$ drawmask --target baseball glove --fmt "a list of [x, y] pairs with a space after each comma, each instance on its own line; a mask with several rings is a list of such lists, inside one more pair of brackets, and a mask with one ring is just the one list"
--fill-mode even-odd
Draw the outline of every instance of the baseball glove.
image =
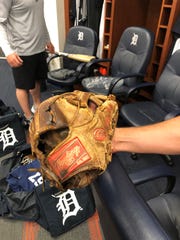
[[54, 96], [41, 103], [35, 114], [29, 129], [32, 152], [40, 161], [41, 165], [41, 170], [42, 176], [50, 181], [51, 185], [63, 190], [70, 188], [77, 188], [84, 187], [91, 183], [98, 175], [103, 173], [111, 159], [112, 155], [111, 148], [111, 142], [117, 122], [118, 114], [118, 106], [114, 95], [105, 96], [87, 92], [83, 92], [76, 90], [76, 91]]

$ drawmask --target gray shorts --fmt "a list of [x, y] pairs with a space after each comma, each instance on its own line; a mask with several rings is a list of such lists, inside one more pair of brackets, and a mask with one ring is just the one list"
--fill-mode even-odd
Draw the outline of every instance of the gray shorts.
[[21, 57], [23, 61], [23, 65], [21, 66], [22, 67], [12, 68], [15, 84], [16, 88], [21, 89], [27, 89], [25, 90], [33, 89], [35, 88], [35, 84], [38, 80], [40, 82], [46, 79], [47, 77], [47, 72], [48, 70], [46, 58], [47, 58], [47, 54], [46, 52], [42, 52], [37, 54], [29, 56], [19, 56]]

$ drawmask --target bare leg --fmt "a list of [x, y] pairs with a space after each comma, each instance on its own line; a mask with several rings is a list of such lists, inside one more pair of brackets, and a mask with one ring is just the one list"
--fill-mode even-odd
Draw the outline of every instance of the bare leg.
[[16, 89], [16, 96], [21, 108], [24, 113], [25, 117], [28, 119], [32, 117], [32, 114], [30, 108], [29, 99], [29, 95], [27, 90], [21, 89]]
[[40, 87], [40, 82], [36, 82], [35, 88], [30, 90], [30, 94], [31, 94], [33, 100], [33, 104], [35, 107], [36, 109], [40, 104], [41, 103], [40, 96], [40, 89], [41, 85]]

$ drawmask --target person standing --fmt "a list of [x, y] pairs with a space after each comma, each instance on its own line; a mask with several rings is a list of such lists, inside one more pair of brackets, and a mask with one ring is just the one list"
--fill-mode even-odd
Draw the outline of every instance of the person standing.
[[[25, 123], [29, 124], [33, 117], [33, 114], [41, 102], [40, 97], [41, 81], [45, 80], [47, 74], [46, 51], [47, 49], [50, 53], [54, 53], [54, 47], [50, 39], [44, 16], [44, 0], [0, 0], [0, 45], [6, 57], [8, 63], [12, 68], [16, 90], [16, 96], [24, 115]], [[30, 94], [32, 97], [33, 105], [31, 109], [30, 105]]]

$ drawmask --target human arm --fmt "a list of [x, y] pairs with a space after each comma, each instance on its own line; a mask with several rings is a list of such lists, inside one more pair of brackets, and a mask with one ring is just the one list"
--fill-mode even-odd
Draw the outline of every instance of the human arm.
[[112, 150], [114, 153], [117, 152], [122, 151], [140, 153], [148, 153], [171, 154], [180, 154], [180, 116], [160, 123], [158, 123], [146, 126], [134, 127], [130, 127], [116, 128], [115, 131], [112, 142]]
[[11, 46], [11, 45], [8, 39], [7, 34], [7, 23], [10, 10], [11, 6], [11, 1], [1, 1], [0, 4], [0, 9], [2, 10], [0, 14], [0, 42], [1, 48], [2, 48], [4, 53], [7, 58], [7, 61], [11, 67], [17, 67], [22, 65], [22, 60], [17, 54]]
[[0, 40], [2, 49], [5, 54], [8, 64], [12, 67], [17, 67], [21, 66], [23, 62], [21, 58], [18, 55], [11, 47], [7, 37], [6, 23], [0, 22]]
[[8, 42], [7, 31], [7, 24], [9, 16], [9, 11], [10, 13], [12, 1], [9, 1], [3, 0], [1, 1], [0, 2], [0, 10], [1, 8], [0, 15], [0, 44], [6, 56], [14, 52], [14, 51], [10, 45], [9, 40]]
[[23, 63], [22, 59], [19, 56], [11, 47], [9, 42], [7, 36], [6, 24], [1, 22], [0, 23], [0, 36], [1, 46], [3, 50], [3, 51], [5, 54], [8, 64], [12, 67], [18, 67], [22, 65]]
[[47, 51], [48, 51], [52, 54], [56, 53], [55, 52], [54, 45], [50, 42], [48, 42], [46, 46]]
[[53, 44], [52, 44], [48, 30], [46, 24], [45, 25], [45, 34], [46, 42], [46, 46], [45, 46], [47, 51], [52, 54], [56, 53], [55, 52], [55, 49]]

